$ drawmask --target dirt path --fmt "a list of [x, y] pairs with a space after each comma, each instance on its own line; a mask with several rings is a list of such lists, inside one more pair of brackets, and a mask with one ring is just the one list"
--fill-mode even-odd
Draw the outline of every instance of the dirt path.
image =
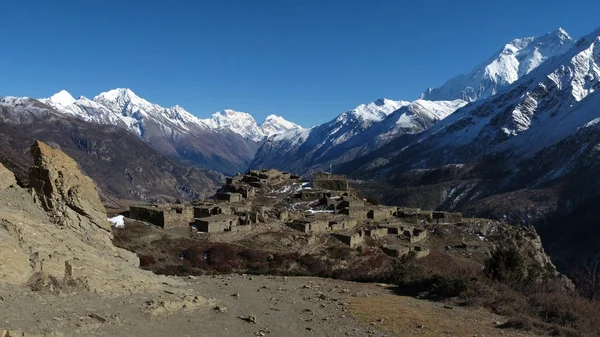
[[0, 329], [14, 329], [34, 333], [43, 333], [68, 336], [374, 336], [524, 336], [513, 332], [496, 328], [494, 322], [505, 322], [502, 318], [481, 310], [460, 308], [444, 309], [441, 304], [393, 295], [389, 289], [373, 284], [363, 284], [313, 278], [279, 277], [233, 275], [229, 276], [188, 278], [186, 292], [216, 299], [217, 311], [214, 304], [190, 311], [170, 310], [153, 315], [147, 311], [148, 301], [168, 301], [171, 295], [167, 293], [125, 294], [107, 299], [87, 292], [77, 294], [57, 295], [35, 293], [23, 288], [0, 286]]

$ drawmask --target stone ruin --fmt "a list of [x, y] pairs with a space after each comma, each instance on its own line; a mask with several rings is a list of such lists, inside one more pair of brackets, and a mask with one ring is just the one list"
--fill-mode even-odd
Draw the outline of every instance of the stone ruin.
[[196, 218], [193, 225], [198, 231], [202, 232], [211, 233], [230, 232], [240, 225], [239, 224], [240, 219], [237, 215], [218, 214], [200, 218]]
[[389, 256], [399, 258], [406, 256], [412, 252], [413, 252], [417, 259], [425, 257], [429, 255], [429, 249], [425, 247], [421, 246], [409, 246], [400, 244], [396, 245], [382, 246], [381, 248], [384, 253]]
[[130, 206], [130, 218], [151, 223], [164, 229], [189, 226], [194, 220], [194, 210], [191, 206], [183, 204], [167, 204], [165, 205], [138, 205]]
[[[423, 211], [417, 208], [406, 208], [376, 205], [371, 205], [349, 188], [347, 179], [343, 176], [320, 172], [314, 175], [312, 183], [301, 183], [300, 177], [288, 173], [275, 170], [251, 170], [246, 173], [227, 178], [226, 184], [221, 188], [211, 201], [199, 203], [193, 206], [177, 205], [151, 206], [131, 206], [131, 217], [149, 222], [166, 229], [176, 227], [192, 225], [197, 231], [209, 233], [240, 232], [251, 230], [253, 224], [265, 223], [270, 219], [276, 219], [291, 228], [307, 234], [329, 234], [339, 239], [342, 243], [355, 247], [362, 244], [367, 237], [371, 240], [394, 239], [407, 243], [408, 250], [417, 252], [418, 257], [423, 255], [426, 249], [412, 245], [427, 239], [427, 231], [419, 226], [426, 223], [446, 223], [462, 221], [462, 214], [433, 211]], [[296, 194], [288, 197], [300, 203], [315, 205], [321, 209], [308, 216], [298, 211], [280, 206], [276, 208], [265, 206], [265, 197], [256, 193], [260, 191], [273, 191], [290, 185], [297, 187]], [[295, 201], [287, 201], [290, 206]]]
[[349, 188], [348, 182], [345, 176], [329, 174], [324, 172], [318, 172], [313, 175], [313, 188], [319, 188], [324, 190], [339, 191], [347, 191]]

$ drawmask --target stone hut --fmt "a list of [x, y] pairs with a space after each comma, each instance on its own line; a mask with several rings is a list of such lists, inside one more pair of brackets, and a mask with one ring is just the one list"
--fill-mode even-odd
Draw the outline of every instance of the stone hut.
[[459, 223], [463, 221], [463, 218], [462, 213], [457, 212], [453, 213], [447, 212], [442, 212], [434, 211], [433, 213], [432, 211], [432, 216], [433, 222], [440, 224], [447, 223]]
[[329, 226], [332, 231], [336, 231], [346, 229], [351, 229], [356, 227], [357, 225], [357, 219], [347, 216], [337, 216], [330, 220], [329, 221]]
[[298, 197], [299, 198], [304, 201], [319, 199], [323, 197], [323, 192], [321, 191], [305, 190], [303, 190], [299, 192]]
[[216, 199], [229, 202], [238, 202], [242, 201], [242, 195], [238, 193], [226, 192], [228, 193], [220, 193], [216, 194]]
[[339, 233], [333, 234], [333, 237], [352, 248], [354, 248], [360, 245], [364, 242], [364, 238], [360, 232], [355, 232], [351, 233], [347, 232], [349, 233]]
[[379, 207], [375, 207], [371, 208], [367, 214], [367, 217], [376, 221], [383, 220], [391, 219], [394, 215], [395, 212], [396, 214], [396, 210], [394, 207], [380, 206]]
[[208, 217], [214, 215], [225, 214], [230, 215], [233, 213], [229, 207], [225, 207], [217, 205], [211, 205], [199, 205], [193, 207], [193, 218], [201, 218]]
[[313, 175], [313, 187], [325, 190], [340, 191], [346, 191], [349, 189], [348, 182], [345, 176], [339, 175], [334, 175], [323, 172], [320, 172]]
[[130, 217], [133, 219], [139, 220], [151, 223], [164, 229], [189, 226], [192, 221], [193, 223], [194, 215], [193, 208], [182, 204], [169, 204], [158, 206], [140, 205], [135, 205], [130, 207]]
[[405, 230], [403, 235], [408, 239], [410, 243], [415, 243], [423, 240], [428, 237], [427, 236], [427, 231], [424, 229], [420, 229], [416, 228], [412, 230]]
[[199, 218], [195, 219], [194, 225], [200, 232], [213, 233], [218, 233], [230, 231], [239, 224], [239, 217], [234, 215], [218, 214], [220, 215], [213, 215], [209, 217]]
[[381, 248], [384, 253], [389, 256], [393, 257], [397, 257], [397, 258], [405, 256], [409, 254], [411, 250], [411, 247], [403, 245], [392, 245], [390, 246], [384, 246]]
[[374, 239], [385, 237], [388, 235], [388, 229], [386, 228], [368, 228], [363, 231], [365, 236], [370, 237]]
[[323, 233], [329, 231], [329, 223], [324, 220], [320, 220], [315, 219], [311, 220], [295, 221], [287, 224], [288, 226], [295, 229], [305, 233], [313, 232], [314, 233]]
[[256, 191], [254, 187], [250, 186], [242, 186], [238, 188], [237, 187], [237, 192], [240, 193], [243, 198], [248, 200], [253, 199], [256, 195]]
[[428, 256], [430, 253], [430, 252], [429, 248], [421, 246], [414, 246], [412, 250], [415, 254], [415, 257], [418, 259]]
[[354, 217], [358, 219], [369, 219], [369, 212], [373, 209], [370, 207], [363, 207], [359, 206], [355, 207], [352, 206], [347, 208], [340, 210], [339, 214], [345, 214], [349, 216]]
[[411, 231], [415, 228], [413, 227], [415, 226], [403, 223], [394, 223], [390, 224], [380, 224], [379, 226], [383, 228], [387, 228], [388, 230], [388, 234], [391, 235], [403, 235], [405, 231]]

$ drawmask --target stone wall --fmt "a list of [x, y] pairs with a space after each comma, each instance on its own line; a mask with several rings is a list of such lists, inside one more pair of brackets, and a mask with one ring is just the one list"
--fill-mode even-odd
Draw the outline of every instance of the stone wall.
[[157, 226], [162, 227], [164, 226], [164, 212], [160, 209], [155, 207], [149, 206], [130, 206], [130, 217], [133, 219], [151, 223]]
[[352, 248], [354, 248], [360, 245], [364, 242], [364, 237], [360, 234], [362, 233], [339, 233], [337, 234], [333, 234], [333, 236], [345, 244]]
[[343, 176], [330, 175], [326, 174], [315, 174], [313, 177], [313, 188], [318, 188], [326, 190], [339, 191], [347, 191], [349, 188], [347, 179]]
[[186, 227], [190, 225], [194, 220], [194, 212], [193, 208], [184, 206], [175, 206], [165, 210], [163, 214], [164, 219], [164, 223], [163, 228], [166, 229], [180, 227]]
[[231, 231], [234, 226], [237, 226], [237, 223], [239, 220], [237, 216], [229, 215], [216, 215], [208, 217], [195, 219], [194, 225], [199, 231], [209, 233], [221, 233], [227, 231]]

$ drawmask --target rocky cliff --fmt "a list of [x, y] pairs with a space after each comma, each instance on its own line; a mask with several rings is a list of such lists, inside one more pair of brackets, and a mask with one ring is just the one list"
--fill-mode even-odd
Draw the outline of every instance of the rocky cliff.
[[112, 237], [104, 208], [100, 201], [96, 186], [90, 178], [83, 174], [74, 161], [64, 153], [40, 142], [36, 142], [31, 148], [35, 164], [30, 171], [31, 190], [19, 187], [13, 174], [0, 164], [0, 282], [21, 285], [27, 284], [33, 288], [54, 290], [64, 286], [78, 287], [104, 293], [123, 291], [144, 290], [159, 288], [161, 280], [156, 275], [138, 269], [139, 260], [135, 254], [112, 246]]

